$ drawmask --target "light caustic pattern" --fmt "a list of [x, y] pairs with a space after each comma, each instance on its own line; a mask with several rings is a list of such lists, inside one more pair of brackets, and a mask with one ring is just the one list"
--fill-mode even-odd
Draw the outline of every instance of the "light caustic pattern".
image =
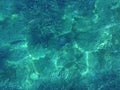
[[[37, 6], [38, 3], [35, 4], [34, 7], [26, 9], [27, 11], [23, 11], [23, 15], [22, 16], [22, 12], [17, 14], [16, 13], [11, 15], [6, 16], [7, 14], [6, 15], [0, 14], [0, 23], [6, 26], [2, 27], [0, 24], [0, 28], [2, 32], [6, 31], [13, 32], [14, 34], [10, 36], [14, 37], [15, 38], [20, 35], [21, 35], [21, 33], [19, 34], [15, 33], [16, 32], [21, 30], [25, 31], [27, 29], [28, 32], [32, 32], [27, 35], [23, 35], [24, 39], [21, 39], [16, 41], [10, 42], [10, 47], [11, 47], [10, 51], [13, 52], [20, 52], [17, 54], [18, 53], [14, 53], [13, 57], [8, 59], [7, 62], [8, 66], [12, 66], [16, 69], [18, 77], [23, 80], [20, 80], [22, 89], [27, 90], [29, 90], [32, 86], [36, 85], [37, 81], [40, 82], [42, 78], [43, 79], [54, 79], [60, 80], [60, 76], [61, 72], [63, 75], [62, 79], [71, 79], [75, 74], [81, 77], [87, 77], [91, 75], [92, 72], [94, 75], [94, 69], [99, 63], [98, 59], [99, 57], [99, 53], [101, 49], [106, 50], [106, 48], [109, 48], [113, 45], [112, 41], [113, 37], [115, 38], [112, 33], [113, 33], [117, 32], [120, 27], [119, 19], [119, 13], [118, 11], [120, 7], [120, 1], [118, 0], [112, 0], [114, 1], [106, 0], [93, 0], [91, 1], [95, 1], [95, 3], [89, 12], [88, 12], [90, 4], [86, 3], [83, 3], [84, 0], [78, 0], [79, 2], [71, 0], [70, 1], [66, 0], [64, 8], [62, 13], [61, 7], [60, 10], [58, 5], [57, 7], [57, 2], [58, 2], [62, 3], [58, 0], [49, 1], [45, 0], [45, 4], [42, 5], [45, 6], [47, 13], [40, 10], [44, 7], [41, 8], [42, 4], [38, 5], [38, 9]], [[17, 9], [6, 9], [4, 10], [9, 10], [5, 12], [13, 11], [11, 10], [15, 10], [15, 11], [21, 7], [18, 6]], [[105, 51], [105, 55], [110, 55], [108, 54], [112, 52], [110, 48], [109, 50], [110, 51]], [[52, 34], [50, 33], [51, 38], [52, 39], [48, 40], [50, 38], [47, 34], [51, 29]], [[25, 22], [25, 26], [18, 26], [23, 24], [24, 24], [24, 23], [17, 23], [22, 21]], [[23, 20], [28, 17], [29, 19], [28, 21]], [[117, 39], [115, 43], [119, 44], [119, 40], [118, 41]], [[113, 52], [117, 53], [116, 47]], [[94, 34], [96, 34], [95, 37], [98, 37], [94, 40]], [[59, 44], [61, 45], [56, 46], [52, 44]], [[60, 43], [58, 38], [62, 38]], [[104, 64], [106, 59], [101, 62]], [[49, 3], [48, 6], [52, 6], [51, 7], [47, 7], [47, 3]], [[13, 27], [14, 23], [17, 28]], [[106, 13], [108, 13], [108, 15], [106, 18]], [[30, 35], [30, 39], [28, 39], [29, 34]], [[11, 25], [12, 21], [15, 22]], [[25, 29], [23, 28], [18, 28], [21, 27], [25, 27]], [[45, 35], [40, 33], [44, 33], [45, 30]], [[26, 25], [26, 22], [28, 22], [28, 25]], [[39, 2], [41, 0], [37, 0], [36, 2], [38, 1]], [[87, 8], [81, 8], [83, 7], [81, 6], [85, 7]], [[51, 16], [47, 14], [49, 14], [50, 12]], [[54, 19], [52, 21], [52, 16]], [[55, 43], [54, 42], [58, 41], [59, 42]], [[11, 6], [15, 6], [13, 5], [8, 5]], [[24, 9], [19, 9], [22, 10], [26, 10]], [[50, 21], [50, 26], [49, 23], [49, 19]], [[4, 27], [7, 27], [8, 26], [10, 27], [6, 28]], [[86, 5], [82, 5], [82, 3], [84, 4]], [[55, 13], [55, 17], [54, 17], [54, 13]], [[60, 16], [57, 14], [61, 14]], [[2, 0], [3, 3], [4, 0]], [[2, 42], [6, 40], [1, 41]], [[104, 69], [103, 66], [102, 69]], [[24, 1], [27, 2], [29, 1]], [[37, 14], [34, 13], [39, 13]], [[27, 16], [29, 15], [30, 17]], [[60, 21], [58, 20], [61, 19]], [[10, 24], [8, 25], [5, 24]]]
[[83, 71], [81, 75], [84, 76], [88, 73], [89, 73], [89, 56], [90, 52], [86, 51], [85, 54], [86, 67], [86, 70], [84, 72]]

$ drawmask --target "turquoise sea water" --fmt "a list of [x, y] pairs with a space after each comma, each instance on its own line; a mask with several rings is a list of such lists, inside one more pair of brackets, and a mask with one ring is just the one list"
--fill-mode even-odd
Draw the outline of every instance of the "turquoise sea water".
[[120, 0], [0, 0], [0, 90], [120, 90], [120, 28]]

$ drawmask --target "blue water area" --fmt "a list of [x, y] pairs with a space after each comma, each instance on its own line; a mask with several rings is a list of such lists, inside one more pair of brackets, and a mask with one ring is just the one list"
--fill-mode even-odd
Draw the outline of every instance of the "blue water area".
[[120, 0], [0, 0], [0, 90], [120, 90], [120, 36]]

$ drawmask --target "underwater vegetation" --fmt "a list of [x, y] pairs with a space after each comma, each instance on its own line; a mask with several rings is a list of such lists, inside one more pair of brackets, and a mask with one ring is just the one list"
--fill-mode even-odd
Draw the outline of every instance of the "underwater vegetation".
[[0, 90], [119, 90], [120, 86], [119, 81], [120, 83], [120, 21], [120, 0], [0, 0]]

